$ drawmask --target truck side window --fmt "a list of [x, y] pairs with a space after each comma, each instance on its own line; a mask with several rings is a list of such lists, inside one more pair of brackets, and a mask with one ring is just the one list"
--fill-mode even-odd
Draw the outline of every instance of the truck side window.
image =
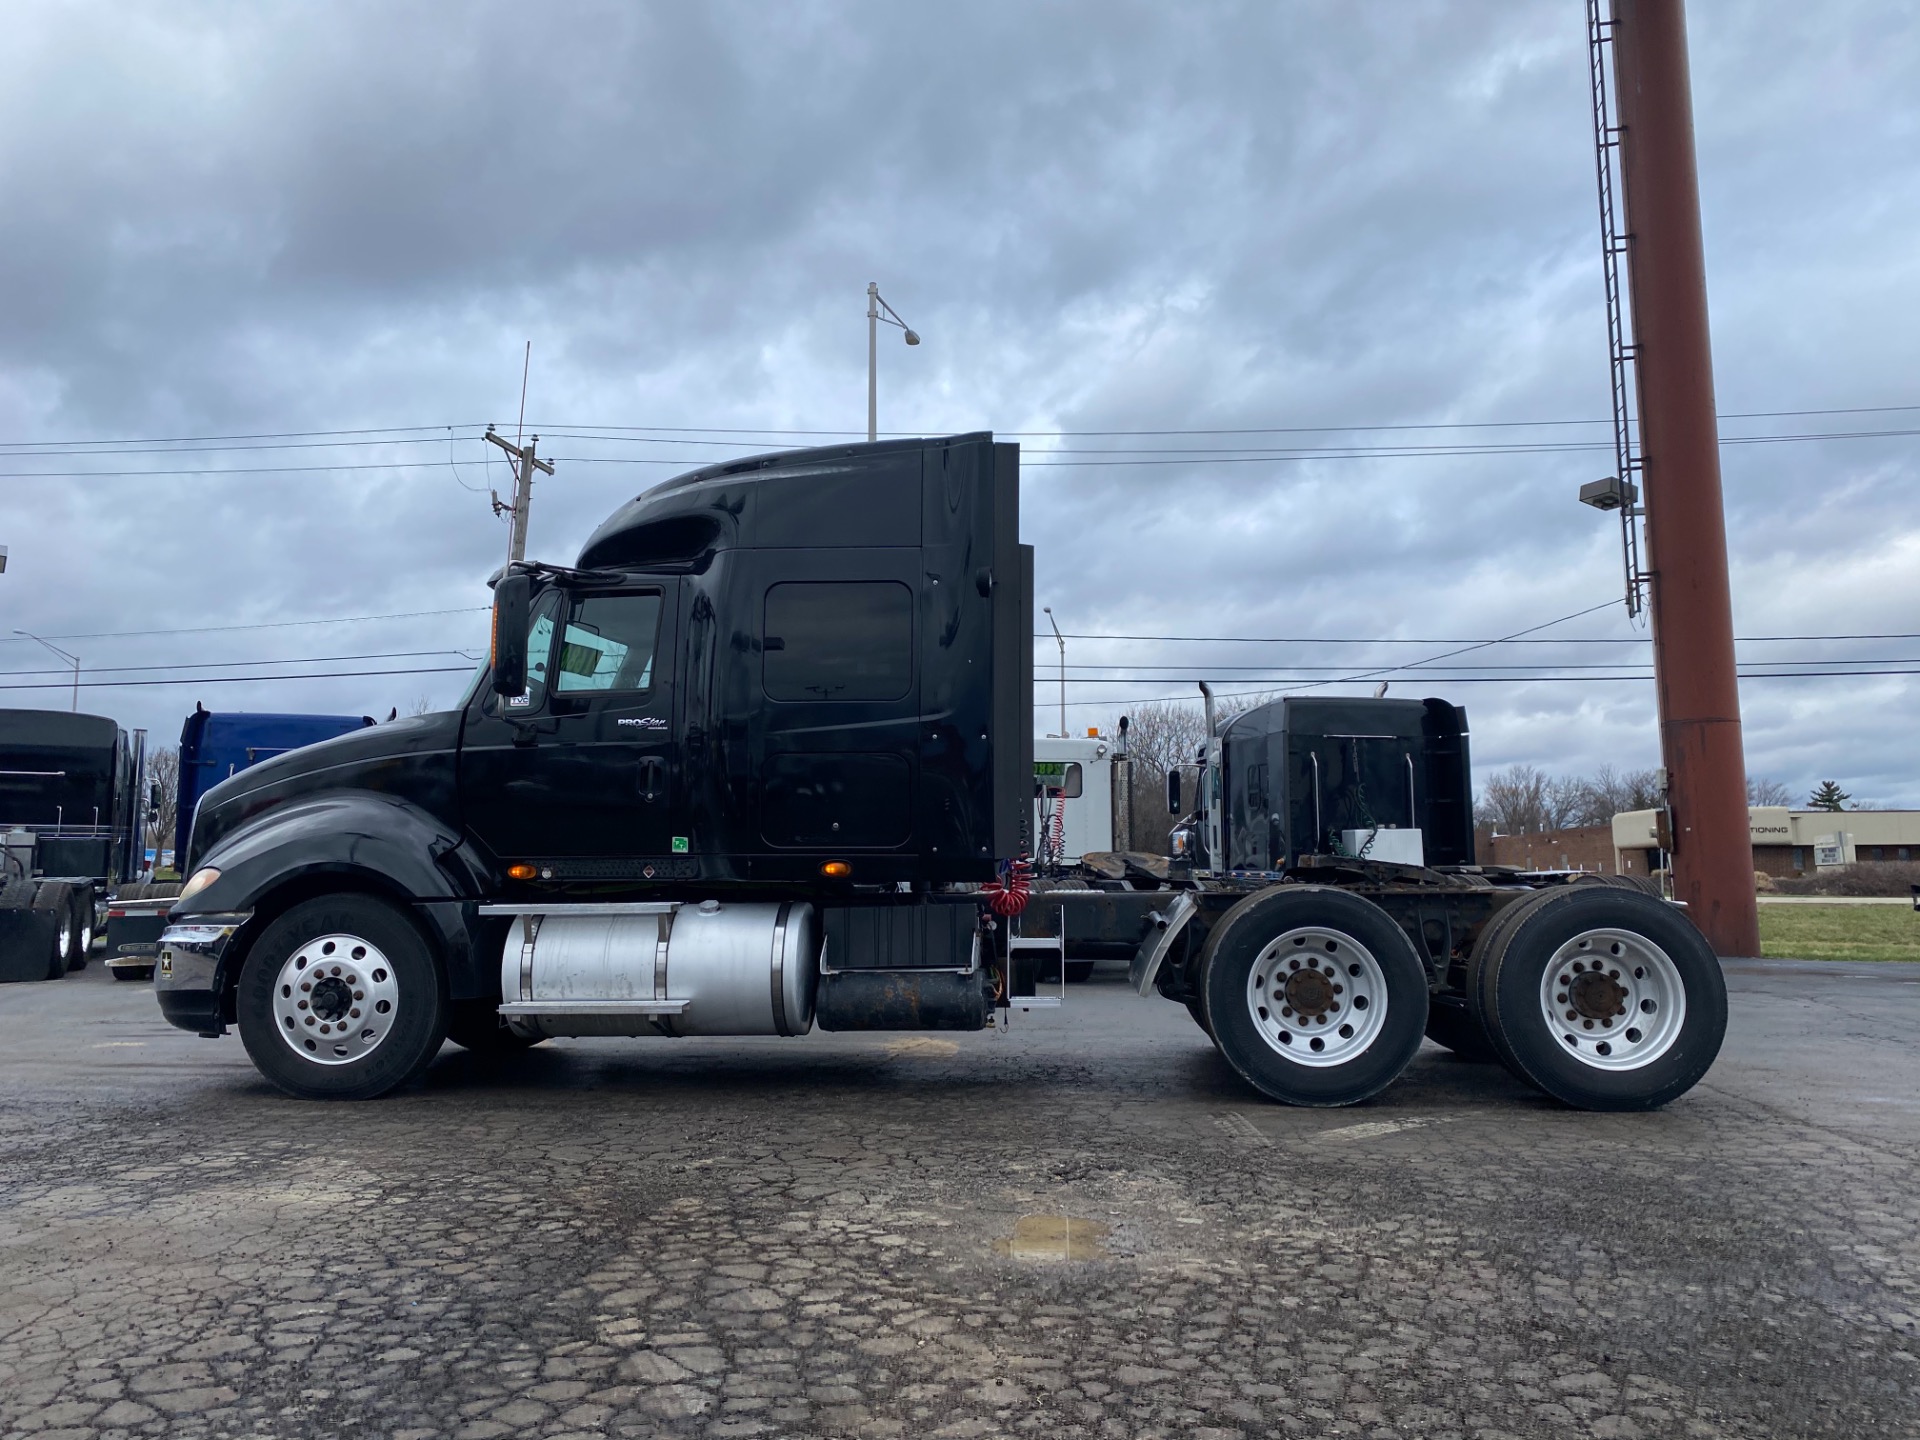
[[556, 693], [569, 694], [648, 690], [651, 686], [662, 599], [658, 592], [634, 594], [599, 594], [583, 596], [575, 602], [563, 634], [557, 661]]
[[1083, 773], [1081, 764], [1076, 762], [1057, 762], [1037, 761], [1035, 765], [1036, 791], [1047, 798], [1059, 796], [1069, 799], [1081, 798], [1083, 791]]
[[896, 581], [872, 582], [793, 582], [771, 585], [766, 594], [763, 684], [768, 696], [777, 701], [890, 701], [905, 698], [912, 686], [913, 599], [909, 587]]

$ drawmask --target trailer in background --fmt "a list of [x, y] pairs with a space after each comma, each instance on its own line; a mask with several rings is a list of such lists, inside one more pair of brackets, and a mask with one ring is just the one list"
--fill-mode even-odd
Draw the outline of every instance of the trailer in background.
[[[184, 723], [180, 741], [174, 856], [185, 857], [194, 811], [201, 797], [218, 783], [258, 763], [302, 747], [375, 724], [373, 717], [271, 713], [211, 712], [198, 703]], [[165, 927], [165, 914], [179, 894], [180, 883], [131, 881], [115, 890], [106, 913], [106, 964], [116, 980], [148, 980], [153, 973], [157, 943]]]
[[71, 712], [0, 709], [0, 980], [56, 979], [85, 965], [97, 924], [99, 904], [112, 889], [136, 877], [143, 862], [145, 731], [127, 732], [110, 718]]

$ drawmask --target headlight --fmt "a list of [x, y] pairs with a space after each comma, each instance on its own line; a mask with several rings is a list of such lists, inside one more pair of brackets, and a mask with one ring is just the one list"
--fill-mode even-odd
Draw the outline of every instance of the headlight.
[[219, 869], [212, 867], [203, 867], [195, 872], [187, 881], [183, 887], [179, 899], [183, 901], [196, 895], [218, 880], [221, 874]]

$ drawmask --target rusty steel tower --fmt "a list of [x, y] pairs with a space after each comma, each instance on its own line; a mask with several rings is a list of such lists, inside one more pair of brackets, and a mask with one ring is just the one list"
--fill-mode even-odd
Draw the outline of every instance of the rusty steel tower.
[[[1622, 511], [1628, 611], [1638, 614], [1644, 594], [1650, 612], [1674, 891], [1719, 955], [1757, 955], [1759, 948], [1730, 590], [1683, 0], [1589, 0], [1588, 12], [1619, 473], [1606, 493]], [[1617, 154], [1623, 192], [1624, 230], [1615, 221], [1613, 169]], [[1611, 50], [1614, 109], [1608, 110], [1607, 52]], [[1627, 272], [1624, 311], [1617, 265], [1623, 257]]]

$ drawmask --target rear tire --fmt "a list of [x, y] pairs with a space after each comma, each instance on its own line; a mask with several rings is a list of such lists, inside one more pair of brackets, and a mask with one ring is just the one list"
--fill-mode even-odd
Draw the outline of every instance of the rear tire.
[[1211, 1025], [1205, 1013], [1204, 997], [1195, 996], [1187, 999], [1184, 1003], [1194, 1021], [1206, 1034], [1211, 1041], [1215, 1039]]
[[320, 897], [293, 907], [267, 927], [249, 953], [239, 980], [236, 1011], [242, 1040], [260, 1073], [288, 1094], [307, 1099], [367, 1099], [386, 1094], [418, 1076], [433, 1059], [446, 1035], [449, 1009], [444, 978], [424, 938], [405, 914], [385, 902], [358, 893]]
[[1288, 885], [1258, 892], [1231, 908], [1208, 937], [1201, 965], [1205, 1012], [1221, 1052], [1248, 1083], [1276, 1100], [1303, 1106], [1344, 1106], [1373, 1097], [1400, 1075], [1419, 1048], [1428, 1012], [1426, 970], [1406, 935], [1384, 910], [1366, 899], [1331, 888]]
[[95, 934], [96, 910], [92, 888], [76, 887], [73, 896], [72, 916], [73, 932], [73, 948], [68, 965], [69, 972], [83, 970], [88, 963]]
[[521, 1053], [539, 1043], [543, 1037], [522, 1035], [509, 1028], [492, 1001], [459, 1001], [451, 1004], [446, 1038], [477, 1056], [498, 1057]]
[[1425, 1030], [1426, 1037], [1464, 1061], [1472, 1063], [1498, 1063], [1499, 1057], [1481, 1025], [1468, 1008], [1464, 1000], [1453, 996], [1431, 997]]
[[1724, 1040], [1727, 1015], [1726, 987], [1719, 961], [1696, 928], [1677, 909], [1634, 888], [1582, 884], [1544, 893], [1511, 908], [1505, 925], [1495, 924], [1476, 953], [1470, 982], [1485, 1029], [1500, 1058], [1514, 1073], [1567, 1105], [1590, 1110], [1638, 1111], [1658, 1108], [1690, 1090], [1709, 1070]]
[[63, 978], [74, 965], [76, 939], [73, 887], [69, 883], [58, 881], [42, 881], [35, 891], [32, 906], [36, 910], [57, 912], [57, 925], [46, 978], [53, 981]]

